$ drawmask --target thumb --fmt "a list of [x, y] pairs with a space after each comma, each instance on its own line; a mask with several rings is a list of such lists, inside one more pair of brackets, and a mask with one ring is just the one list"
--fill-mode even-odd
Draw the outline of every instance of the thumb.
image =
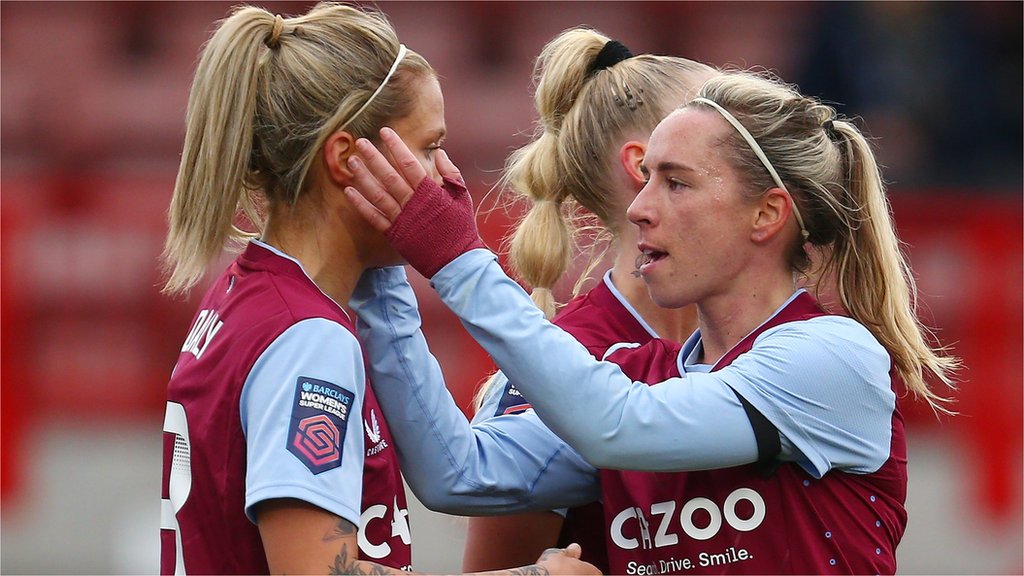
[[459, 170], [450, 159], [444, 149], [440, 149], [435, 156], [435, 165], [439, 174], [443, 177], [449, 178], [456, 181], [465, 186], [465, 182]]
[[581, 556], [582, 551], [581, 546], [577, 543], [570, 543], [564, 550], [566, 555], [572, 558], [579, 559]]

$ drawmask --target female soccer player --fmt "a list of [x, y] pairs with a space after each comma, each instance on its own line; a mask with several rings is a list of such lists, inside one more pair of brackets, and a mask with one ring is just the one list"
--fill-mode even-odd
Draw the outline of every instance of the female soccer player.
[[[942, 399], [925, 384], [929, 376], [951, 386], [956, 362], [933, 348], [914, 314], [914, 283], [899, 248], [877, 164], [861, 132], [832, 109], [773, 79], [737, 72], [709, 79], [696, 99], [661, 122], [653, 132], [643, 164], [649, 180], [627, 212], [640, 229], [641, 271], [655, 303], [668, 307], [697, 303], [699, 329], [677, 352], [659, 340], [621, 354], [616, 364], [595, 361], [574, 338], [548, 323], [480, 245], [465, 189], [452, 184], [458, 173], [446, 163], [444, 188], [425, 178], [391, 131], [382, 131], [399, 173], [366, 141], [356, 142], [362, 158], [349, 161], [359, 188], [346, 190], [360, 211], [435, 288], [552, 429], [600, 469], [612, 573], [892, 573], [906, 521], [906, 445], [896, 397], [908, 390], [940, 410]], [[562, 473], [559, 447], [548, 461], [524, 431], [509, 435], [499, 418], [467, 431], [441, 419], [421, 425], [424, 410], [438, 411], [437, 379], [412, 377], [373, 359], [389, 393], [387, 412], [403, 438], [429, 428], [432, 434], [416, 445], [424, 456], [432, 443], [452, 457], [430, 471], [437, 480], [456, 473], [449, 504], [477, 512], [531, 507], [551, 471]], [[398, 357], [417, 375], [436, 373], [414, 325], [414, 303], [397, 273], [388, 270], [364, 278], [372, 304], [363, 303], [374, 355]], [[835, 277], [839, 300], [849, 315], [828, 314], [805, 290], [795, 288], [795, 274], [809, 266], [811, 249], [823, 251], [823, 277]]]
[[[170, 210], [170, 227], [164, 255], [170, 274], [165, 290], [172, 293], [188, 292], [228, 242], [250, 239], [239, 256], [205, 293], [168, 385], [162, 514], [162, 573], [392, 573], [411, 566], [410, 535], [404, 491], [392, 436], [368, 380], [354, 324], [343, 308], [363, 270], [397, 260], [382, 236], [359, 217], [342, 190], [352, 179], [345, 160], [353, 154], [356, 137], [373, 135], [385, 123], [419, 156], [424, 172], [437, 179], [433, 158], [445, 133], [443, 99], [435, 73], [422, 57], [400, 45], [384, 15], [336, 4], [320, 4], [301, 16], [285, 19], [254, 7], [239, 8], [220, 24], [203, 51], [190, 96], [184, 150]], [[575, 551], [553, 551], [525, 570], [587, 571], [593, 568], [575, 559]], [[235, 226], [241, 211], [256, 231], [248, 235]]]
[[[535, 138], [510, 156], [503, 180], [531, 206], [511, 236], [510, 262], [514, 271], [532, 287], [532, 298], [550, 319], [555, 313], [552, 288], [565, 273], [574, 251], [573, 220], [565, 217], [580, 207], [599, 220], [603, 235], [610, 239], [613, 265], [593, 289], [573, 299], [551, 320], [583, 343], [594, 357], [601, 359], [611, 350], [627, 346], [639, 346], [656, 337], [682, 342], [697, 326], [694, 306], [667, 310], [652, 303], [642, 279], [635, 274], [637, 228], [625, 219], [626, 208], [645, 182], [640, 166], [651, 130], [672, 110], [692, 98], [700, 84], [714, 73], [713, 68], [682, 58], [633, 54], [623, 45], [590, 28], [572, 28], [558, 35], [543, 48], [536, 65], [536, 108], [540, 117]], [[527, 513], [515, 516], [471, 517], [462, 568], [471, 571], [523, 565], [559, 541], [582, 543], [584, 560], [607, 569], [600, 503], [563, 511]], [[523, 412], [530, 402], [500, 374], [481, 389], [482, 402], [474, 421]]]

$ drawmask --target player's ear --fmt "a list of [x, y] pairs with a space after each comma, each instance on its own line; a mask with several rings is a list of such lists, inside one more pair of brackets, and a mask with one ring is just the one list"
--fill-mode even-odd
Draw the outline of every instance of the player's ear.
[[340, 186], [348, 185], [351, 181], [353, 176], [347, 165], [348, 158], [355, 152], [355, 138], [348, 132], [339, 130], [329, 136], [323, 146], [323, 159], [328, 177], [336, 184]]
[[619, 161], [628, 177], [639, 190], [644, 184], [646, 179], [640, 169], [646, 150], [646, 144], [637, 140], [632, 140], [622, 145], [619, 152]]
[[751, 239], [756, 243], [764, 243], [775, 237], [784, 227], [788, 219], [788, 216], [792, 209], [792, 200], [788, 192], [781, 188], [775, 187], [768, 190], [755, 205], [752, 221]]

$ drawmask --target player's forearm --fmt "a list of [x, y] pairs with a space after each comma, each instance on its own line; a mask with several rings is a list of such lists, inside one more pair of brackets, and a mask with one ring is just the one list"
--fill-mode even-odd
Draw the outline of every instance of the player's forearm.
[[594, 470], [554, 435], [535, 420], [507, 422], [513, 429], [491, 426], [471, 427], [445, 387], [443, 374], [423, 339], [415, 297], [400, 268], [371, 271], [361, 280], [351, 303], [360, 316], [360, 332], [369, 360], [374, 387], [397, 444], [404, 474], [416, 495], [431, 509], [458, 514], [486, 514], [548, 508], [592, 501], [598, 492]]
[[477, 459], [473, 436], [468, 424], [446, 389], [443, 375], [435, 358], [431, 355], [420, 330], [420, 319], [414, 295], [401, 268], [391, 268], [367, 272], [357, 287], [351, 303], [359, 316], [359, 331], [368, 358], [371, 377], [380, 403], [396, 441], [404, 475], [419, 499], [432, 509], [460, 514], [458, 494], [481, 489], [480, 475], [470, 470]]
[[[756, 460], [757, 446], [746, 415], [734, 393], [723, 385], [699, 391], [687, 380], [675, 380], [656, 387], [633, 383], [616, 364], [595, 361], [589, 352], [569, 334], [545, 321], [526, 293], [503, 273], [492, 255], [480, 249], [462, 255], [431, 278], [442, 300], [458, 315], [474, 338], [488, 351], [508, 378], [514, 382], [544, 422], [594, 466], [658, 471], [691, 470], [742, 464]], [[586, 407], [585, 415], [575, 408]]]
[[[467, 329], [495, 360], [504, 373], [530, 401], [545, 424], [582, 454], [590, 462], [600, 467], [622, 462], [606, 462], [604, 458], [613, 456], [604, 445], [608, 440], [609, 423], [617, 422], [621, 409], [614, 401], [632, 382], [616, 367], [608, 363], [596, 363], [588, 351], [569, 334], [543, 320], [543, 316], [523, 290], [503, 273], [492, 255], [481, 250], [474, 250], [461, 256], [438, 272], [431, 281], [441, 298], [463, 322]], [[586, 418], [569, 408], [587, 406]], [[556, 351], [558, 360], [551, 361]]]

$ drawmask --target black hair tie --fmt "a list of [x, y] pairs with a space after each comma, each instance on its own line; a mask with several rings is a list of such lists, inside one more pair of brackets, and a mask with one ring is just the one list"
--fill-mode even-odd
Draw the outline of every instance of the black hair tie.
[[827, 136], [830, 140], [837, 141], [838, 139], [838, 134], [835, 129], [834, 123], [832, 119], [828, 119], [823, 125], [823, 128]]
[[589, 68], [588, 75], [591, 75], [597, 72], [608, 68], [635, 55], [624, 45], [616, 40], [610, 40], [602, 48]]

